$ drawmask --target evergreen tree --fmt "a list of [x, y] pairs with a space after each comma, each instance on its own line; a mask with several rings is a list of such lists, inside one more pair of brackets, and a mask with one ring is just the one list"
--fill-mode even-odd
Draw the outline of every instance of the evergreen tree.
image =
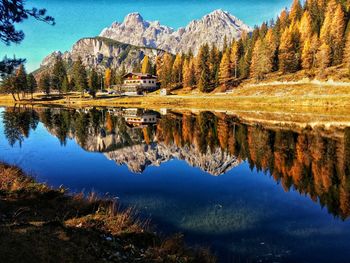
[[158, 60], [157, 69], [158, 73], [157, 73], [159, 81], [161, 82], [161, 87], [164, 88], [169, 88], [171, 87], [172, 79], [172, 74], [173, 60], [174, 62], [172, 54], [166, 53], [161, 60]]
[[33, 74], [29, 74], [27, 77], [27, 83], [28, 91], [31, 95], [32, 100], [33, 98], [33, 94], [36, 90], [38, 85], [37, 84], [36, 79], [35, 79]]
[[23, 97], [28, 90], [27, 75], [23, 64], [21, 64], [18, 69], [16, 73], [15, 79], [15, 83], [17, 92], [18, 99], [20, 100], [19, 95], [19, 93], [22, 93]]
[[89, 92], [90, 95], [95, 98], [96, 96], [97, 91], [99, 87], [99, 82], [98, 75], [95, 69], [93, 68], [90, 73], [89, 76], [88, 80]]
[[79, 91], [80, 91], [82, 96], [84, 96], [85, 88], [86, 90], [88, 86], [87, 81], [87, 76], [85, 68], [82, 62], [82, 61], [81, 57], [77, 57], [79, 58], [74, 62], [73, 67], [73, 77], [75, 88]]
[[209, 48], [208, 44], [204, 44], [200, 49], [198, 56], [198, 68], [199, 74], [198, 87], [201, 92], [207, 92], [211, 91], [210, 80], [209, 58]]
[[123, 79], [127, 72], [126, 71], [124, 63], [121, 68], [118, 72], [116, 76], [116, 84], [119, 85], [123, 84]]
[[309, 36], [304, 42], [302, 53], [302, 58], [301, 56], [302, 62], [302, 68], [305, 69], [312, 69], [315, 65], [316, 57], [318, 46], [318, 38], [316, 34], [315, 35], [311, 37]]
[[175, 83], [182, 83], [182, 67], [183, 65], [182, 56], [181, 54], [177, 54], [175, 60], [173, 64], [172, 71], [172, 82]]
[[67, 75], [66, 75], [63, 80], [62, 85], [62, 91], [65, 93], [67, 93], [71, 91], [71, 86]]
[[49, 74], [45, 73], [46, 74], [42, 75], [39, 81], [39, 89], [44, 93], [47, 95], [49, 95], [51, 90], [51, 79]]
[[271, 53], [267, 45], [263, 40], [259, 39], [258, 40], [255, 44], [253, 51], [251, 67], [251, 76], [259, 80], [263, 79], [265, 74], [266, 74], [272, 71], [273, 63]]
[[15, 101], [17, 101], [15, 95], [17, 92], [17, 90], [15, 80], [15, 75], [7, 75], [5, 76], [4, 76], [1, 82], [1, 91], [6, 93], [10, 93]]
[[214, 86], [218, 86], [219, 84], [219, 75], [220, 57], [220, 53], [215, 44], [211, 47], [209, 61], [210, 77], [210, 82], [213, 83]]
[[62, 86], [64, 79], [67, 75], [66, 70], [62, 59], [59, 55], [58, 57], [56, 57], [55, 63], [53, 67], [53, 70], [51, 76], [51, 84], [53, 89], [57, 91], [60, 94], [62, 90]]
[[195, 72], [193, 60], [193, 57], [189, 57], [185, 59], [185, 60], [183, 68], [183, 86], [186, 87], [192, 87], [196, 85], [195, 79]]

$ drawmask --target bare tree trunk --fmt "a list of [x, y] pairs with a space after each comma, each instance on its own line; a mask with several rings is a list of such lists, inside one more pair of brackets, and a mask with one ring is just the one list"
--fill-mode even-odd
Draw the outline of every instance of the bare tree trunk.
[[12, 97], [13, 97], [14, 101], [18, 101], [17, 100], [15, 96], [14, 93], [11, 93]]

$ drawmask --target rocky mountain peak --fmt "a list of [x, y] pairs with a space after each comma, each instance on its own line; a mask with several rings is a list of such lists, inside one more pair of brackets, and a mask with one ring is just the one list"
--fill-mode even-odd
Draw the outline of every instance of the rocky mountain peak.
[[105, 29], [101, 32], [100, 36], [126, 43], [138, 46], [143, 46], [162, 49], [169, 52], [174, 53], [180, 52], [185, 53], [190, 49], [195, 53], [198, 51], [200, 46], [206, 43], [210, 44], [215, 43], [221, 48], [223, 45], [223, 36], [227, 36], [228, 39], [238, 39], [244, 30], [250, 32], [251, 28], [243, 23], [243, 22], [226, 11], [218, 9], [198, 20], [193, 20], [186, 26], [175, 31], [170, 27], [162, 25], [157, 21], [152, 22], [144, 20], [139, 13], [132, 13], [127, 15], [123, 23], [115, 23], [110, 27]]
[[126, 16], [124, 20], [123, 24], [133, 26], [131, 25], [140, 24], [144, 24], [145, 21], [144, 20], [140, 13], [136, 12], [132, 13], [131, 13]]

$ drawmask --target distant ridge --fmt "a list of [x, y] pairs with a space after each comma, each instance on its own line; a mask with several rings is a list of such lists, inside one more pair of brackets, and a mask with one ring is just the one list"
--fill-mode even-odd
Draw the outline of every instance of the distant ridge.
[[226, 11], [218, 9], [198, 20], [193, 20], [185, 27], [180, 28], [176, 31], [170, 27], [162, 25], [157, 21], [152, 22], [144, 20], [140, 13], [132, 13], [127, 15], [122, 23], [115, 22], [109, 27], [102, 30], [100, 36], [139, 46], [145, 46], [155, 48], [159, 48], [172, 53], [187, 52], [191, 49], [196, 54], [201, 45], [207, 43], [209, 44], [214, 43], [221, 48], [224, 43], [224, 36], [226, 35], [227, 39], [238, 39], [244, 31], [250, 32], [252, 29], [237, 18]]
[[132, 13], [127, 15], [122, 23], [115, 22], [110, 27], [103, 29], [99, 36], [83, 38], [79, 40], [73, 45], [71, 50], [65, 52], [55, 51], [44, 58], [39, 69], [34, 72], [36, 76], [48, 71], [51, 69], [55, 61], [56, 57], [61, 57], [66, 62], [68, 69], [72, 66], [74, 60], [81, 56], [84, 65], [88, 68], [95, 68], [101, 71], [108, 67], [113, 68], [120, 68], [123, 64], [128, 72], [141, 62], [145, 56], [149, 57], [153, 64], [157, 56], [162, 54], [166, 51], [174, 54], [180, 52], [186, 53], [190, 50], [196, 54], [200, 46], [206, 43], [210, 44], [215, 43], [217, 47], [222, 48], [224, 41], [224, 35], [229, 40], [236, 39], [240, 37], [244, 31], [250, 32], [251, 28], [229, 13], [222, 10], [216, 10], [211, 13], [198, 20], [193, 20], [185, 27], [174, 30], [173, 28], [161, 25], [158, 21], [149, 22], [144, 20], [140, 13]]

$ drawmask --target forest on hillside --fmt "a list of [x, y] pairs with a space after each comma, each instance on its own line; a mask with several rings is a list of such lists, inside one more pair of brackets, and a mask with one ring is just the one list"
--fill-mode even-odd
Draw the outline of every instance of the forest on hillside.
[[[171, 90], [178, 89], [190, 90], [196, 88], [201, 92], [224, 91], [240, 84], [242, 80], [251, 78], [260, 81], [268, 78], [269, 74], [277, 73], [281, 76], [302, 72], [301, 77], [324, 79], [326, 70], [333, 69], [330, 75], [342, 72], [347, 80], [350, 74], [350, 36], [349, 31], [350, 1], [344, 0], [307, 0], [302, 3], [298, 0], [294, 0], [290, 9], [284, 9], [277, 18], [255, 27], [253, 32], [245, 32], [239, 40], [230, 40], [225, 37], [224, 46], [221, 51], [215, 44], [203, 44], [196, 56], [190, 51], [186, 54], [180, 53], [175, 55], [168, 53], [158, 56], [154, 64], [146, 55], [140, 64], [135, 64], [133, 71], [157, 75], [161, 87]], [[52, 90], [60, 92], [81, 91], [89, 90], [91, 95], [95, 96], [97, 90], [102, 87], [107, 89], [116, 84], [122, 84], [122, 76], [126, 73], [124, 65], [119, 69], [106, 68], [104, 73], [95, 69], [86, 70], [80, 57], [71, 67], [67, 67], [67, 63], [58, 57], [52, 68], [47, 72], [39, 76], [27, 75], [23, 66], [19, 67], [16, 73], [6, 78], [2, 83], [2, 89], [15, 95], [20, 101], [20, 94], [32, 93], [39, 89], [48, 95]]]

